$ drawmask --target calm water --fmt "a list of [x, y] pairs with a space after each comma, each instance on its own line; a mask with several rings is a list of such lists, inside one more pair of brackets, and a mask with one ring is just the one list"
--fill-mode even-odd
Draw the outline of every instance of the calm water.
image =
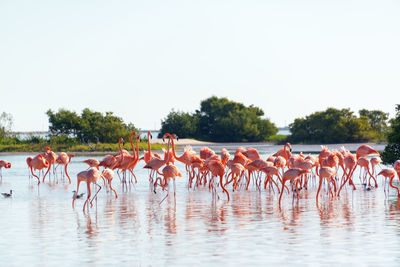
[[[175, 204], [172, 194], [160, 206], [159, 202], [166, 194], [160, 191], [156, 194], [150, 192], [148, 185], [148, 171], [142, 169], [142, 162], [136, 170], [139, 183], [124, 192], [117, 176], [114, 183], [119, 195], [118, 200], [104, 190], [100, 191], [97, 203], [87, 214], [82, 213], [83, 200], [77, 200], [75, 210], [71, 208], [72, 192], [76, 187], [76, 173], [87, 168], [81, 161], [89, 157], [83, 156], [75, 157], [69, 166], [73, 182], [70, 186], [62, 181], [40, 184], [39, 188], [33, 179], [29, 179], [25, 159], [28, 155], [4, 155], [0, 157], [13, 163], [13, 169], [4, 170], [0, 191], [15, 190], [15, 197], [11, 199], [0, 199], [0, 253], [2, 262], [9, 266], [31, 265], [36, 266], [70, 266], [84, 263], [95, 266], [104, 265], [179, 265], [183, 266], [202, 265], [220, 265], [224, 263], [230, 266], [279, 264], [301, 266], [315, 265], [328, 266], [335, 264], [365, 266], [398, 266], [400, 258], [400, 203], [394, 191], [386, 198], [382, 188], [366, 191], [357, 183], [358, 191], [345, 190], [340, 199], [331, 200], [323, 193], [318, 209], [315, 204], [315, 186], [301, 193], [299, 202], [292, 202], [292, 196], [284, 195], [282, 210], [278, 209], [278, 195], [270, 191], [258, 191], [254, 188], [249, 191], [231, 192], [232, 200], [227, 203], [225, 195], [219, 192], [221, 199], [213, 204], [210, 193], [206, 190], [187, 191], [185, 178], [177, 181], [177, 195]], [[264, 159], [268, 154], [267, 149], [261, 147]], [[177, 164], [183, 173], [184, 168], [181, 164]], [[85, 193], [86, 187], [82, 186], [80, 191]], [[359, 183], [357, 172], [355, 181]]]

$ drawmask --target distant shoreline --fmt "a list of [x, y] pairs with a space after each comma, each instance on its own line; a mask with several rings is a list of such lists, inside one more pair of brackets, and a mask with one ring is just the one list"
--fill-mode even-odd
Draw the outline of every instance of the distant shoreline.
[[[197, 152], [202, 146], [207, 146], [219, 152], [219, 150], [223, 147], [231, 151], [233, 151], [240, 146], [245, 147], [255, 147], [262, 153], [267, 153], [278, 150], [284, 146], [269, 142], [242, 142], [244, 143], [235, 142], [225, 143], [201, 141], [193, 139], [180, 139], [174, 141], [177, 150], [181, 151], [187, 146], [192, 146]], [[340, 150], [343, 145], [345, 147], [352, 152], [355, 152], [358, 147], [363, 144], [367, 144], [373, 147], [379, 151], [383, 151], [387, 143], [339, 143], [337, 144], [292, 144], [292, 153], [299, 153], [301, 152], [305, 154], [312, 153], [317, 153], [321, 151], [321, 145], [327, 146], [330, 149]], [[66, 151], [67, 153], [79, 155], [93, 155], [91, 156], [100, 155], [98, 156], [115, 153], [117, 151], [80, 151], [76, 152], [72, 151]], [[33, 154], [42, 152], [44, 151], [38, 151], [34, 152], [30, 151], [23, 151], [15, 152], [9, 151], [11, 152], [0, 152], [0, 155], [10, 155]], [[152, 139], [151, 144], [162, 144], [166, 145], [167, 143], [162, 141], [162, 139]], [[159, 151], [161, 150], [151, 149], [155, 151]], [[58, 153], [60, 152], [56, 151], [54, 152]]]

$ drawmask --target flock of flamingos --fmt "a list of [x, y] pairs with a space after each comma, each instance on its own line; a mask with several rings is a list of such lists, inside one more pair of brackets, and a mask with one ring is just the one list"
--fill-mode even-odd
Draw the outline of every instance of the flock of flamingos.
[[[134, 132], [129, 136], [133, 154], [121, 148], [122, 137], [119, 141], [119, 152], [113, 155], [106, 155], [101, 162], [93, 158], [82, 161], [89, 165], [88, 169], [77, 173], [77, 189], [74, 195], [72, 203], [73, 208], [76, 199], [84, 195], [78, 194], [80, 183], [84, 181], [87, 185], [87, 197], [83, 207], [83, 211], [90, 206], [102, 187], [97, 182], [102, 179], [106, 187], [118, 197], [116, 190], [112, 186], [115, 169], [123, 184], [133, 183], [133, 179], [137, 182], [134, 170], [139, 161], [145, 161], [144, 168], [149, 169], [149, 186], [155, 193], [158, 187], [169, 192], [169, 182], [173, 180], [174, 190], [174, 198], [176, 193], [175, 178], [182, 177], [181, 171], [174, 165], [175, 161], [183, 162], [188, 178], [188, 188], [206, 187], [211, 191], [214, 201], [218, 196], [217, 191], [219, 186], [225, 194], [228, 201], [230, 200], [229, 190], [235, 191], [239, 189], [248, 190], [251, 183], [259, 190], [263, 189], [278, 193], [280, 207], [284, 191], [291, 192], [298, 197], [299, 191], [305, 189], [312, 183], [319, 182], [316, 197], [317, 206], [320, 191], [323, 184], [329, 197], [339, 196], [342, 189], [347, 185], [356, 190], [353, 174], [358, 165], [361, 168], [359, 178], [365, 189], [369, 190], [373, 187], [378, 188], [377, 176], [382, 175], [385, 179], [384, 191], [389, 191], [389, 186], [397, 190], [400, 197], [400, 189], [392, 183], [397, 173], [400, 178], [400, 159], [395, 162], [393, 168], [383, 168], [378, 174], [375, 167], [381, 163], [378, 152], [369, 145], [362, 145], [358, 147], [355, 155], [344, 147], [340, 150], [330, 150], [324, 145], [317, 157], [291, 153], [292, 149], [290, 144], [286, 143], [280, 150], [266, 159], [262, 159], [255, 148], [237, 148], [233, 156], [224, 147], [219, 154], [207, 147], [201, 148], [198, 155], [191, 147], [186, 147], [181, 157], [176, 155], [174, 140], [177, 135], [165, 133], [163, 140], [168, 139], [168, 145], [162, 156], [151, 151], [150, 142], [151, 132], [148, 133], [148, 151], [144, 151], [144, 155], [140, 158], [138, 144], [140, 137], [138, 133]], [[41, 169], [43, 174], [42, 183], [53, 165], [53, 174], [55, 164], [64, 165], [64, 173], [71, 184], [71, 179], [68, 173], [67, 167], [74, 155], [64, 153], [56, 154], [47, 146], [46, 151], [33, 157], [28, 157], [26, 161], [33, 177], [37, 178], [38, 184], [42, 181], [39, 176]], [[0, 159], [0, 177], [2, 167], [11, 168], [11, 163]], [[96, 185], [98, 189], [92, 198], [91, 184]], [[3, 194], [4, 197], [12, 197], [12, 191]], [[39, 175], [35, 174], [34, 170], [39, 170]], [[135, 138], [136, 148], [134, 144], [133, 138]], [[375, 154], [372, 158], [366, 157]]]

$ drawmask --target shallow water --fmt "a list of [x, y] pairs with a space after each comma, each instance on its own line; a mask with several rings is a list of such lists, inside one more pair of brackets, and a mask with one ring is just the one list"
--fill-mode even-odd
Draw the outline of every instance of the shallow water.
[[[73, 182], [70, 186], [61, 179], [36, 185], [35, 179], [29, 179], [25, 159], [29, 155], [1, 155], [2, 159], [12, 162], [12, 169], [3, 170], [3, 177], [0, 187], [1, 193], [12, 189], [16, 191], [13, 199], [0, 199], [0, 227], [1, 231], [0, 248], [1, 260], [9, 266], [31, 265], [36, 266], [69, 266], [84, 263], [88, 265], [163, 265], [219, 265], [225, 263], [229, 266], [279, 264], [301, 266], [315, 265], [330, 266], [334, 264], [363, 266], [368, 265], [398, 266], [400, 258], [400, 202], [393, 190], [386, 198], [379, 179], [379, 188], [368, 191], [362, 189], [356, 172], [355, 179], [357, 190], [345, 189], [339, 199], [330, 200], [324, 192], [321, 196], [319, 208], [315, 203], [316, 186], [301, 192], [299, 201], [293, 200], [291, 195], [284, 194], [281, 211], [278, 207], [278, 194], [271, 191], [259, 191], [254, 187], [249, 190], [230, 191], [232, 199], [227, 203], [225, 195], [218, 191], [221, 200], [213, 202], [209, 190], [187, 190], [186, 177], [177, 181], [176, 203], [172, 194], [160, 205], [166, 193], [160, 190], [155, 194], [149, 190], [147, 170], [142, 169], [142, 162], [136, 168], [138, 183], [124, 191], [117, 176], [114, 183], [119, 195], [118, 200], [105, 190], [101, 190], [97, 201], [87, 214], [82, 212], [83, 200], [78, 199], [74, 210], [71, 205], [72, 192], [76, 187], [76, 174], [87, 166], [80, 162], [88, 157], [76, 156], [70, 164], [70, 172]], [[177, 163], [178, 168], [183, 172], [184, 167]], [[82, 186], [80, 192], [86, 192], [86, 186]]]

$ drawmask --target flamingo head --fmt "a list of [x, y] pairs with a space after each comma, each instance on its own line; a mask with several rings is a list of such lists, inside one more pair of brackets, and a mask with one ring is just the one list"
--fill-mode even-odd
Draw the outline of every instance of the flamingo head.
[[292, 147], [290, 143], [288, 142], [284, 145], [288, 147], [290, 152], [292, 152]]

